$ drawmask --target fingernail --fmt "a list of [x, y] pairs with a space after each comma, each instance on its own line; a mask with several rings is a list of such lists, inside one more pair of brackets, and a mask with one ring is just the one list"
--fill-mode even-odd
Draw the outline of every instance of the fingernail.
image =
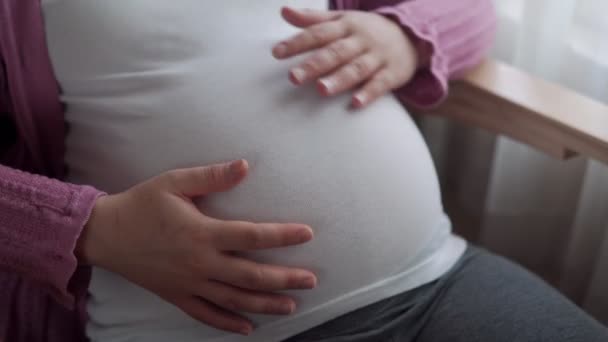
[[246, 161], [242, 160], [238, 160], [230, 163], [229, 167], [229, 171], [231, 179], [233, 180], [237, 180], [241, 178], [242, 176], [243, 171], [247, 168], [247, 164]]
[[247, 336], [251, 334], [252, 332], [252, 328], [250, 326], [246, 326], [242, 328], [241, 327], [240, 332], [241, 334]]
[[306, 242], [312, 239], [311, 229], [310, 228], [304, 227], [305, 228], [301, 228], [297, 233], [298, 241], [301, 242]]
[[358, 94], [354, 96], [353, 100], [354, 104], [356, 107], [360, 107], [364, 106], [367, 100], [367, 96], [364, 94]]
[[331, 94], [332, 93], [335, 86], [335, 82], [333, 80], [326, 78], [324, 79], [320, 79], [319, 82], [323, 89], [327, 94]]
[[316, 287], [316, 278], [312, 276], [307, 276], [303, 278], [301, 282], [302, 289], [312, 289]]
[[306, 79], [306, 71], [303, 69], [298, 67], [291, 70], [290, 75], [292, 79], [293, 82], [297, 84], [302, 84]]
[[280, 311], [285, 314], [290, 314], [294, 312], [295, 308], [293, 303], [285, 302], [287, 303], [282, 303], [280, 307]]
[[287, 47], [285, 43], [281, 43], [277, 45], [276, 45], [273, 50], [273, 55], [277, 58], [281, 58], [285, 56], [287, 52]]

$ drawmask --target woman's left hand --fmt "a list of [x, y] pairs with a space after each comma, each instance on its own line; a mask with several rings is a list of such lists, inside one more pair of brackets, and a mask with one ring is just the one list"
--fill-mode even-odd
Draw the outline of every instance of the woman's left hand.
[[283, 18], [290, 24], [305, 29], [293, 37], [274, 46], [272, 52], [277, 59], [284, 59], [310, 51], [317, 50], [299, 65], [290, 70], [290, 78], [297, 86], [315, 80], [320, 93], [326, 96], [334, 95], [360, 86], [353, 96], [352, 105], [357, 108], [363, 107], [379, 97], [407, 83], [413, 76], [418, 66], [418, 55], [415, 47], [401, 26], [387, 18], [377, 13], [354, 11], [332, 11], [298, 10], [286, 7], [282, 11]]

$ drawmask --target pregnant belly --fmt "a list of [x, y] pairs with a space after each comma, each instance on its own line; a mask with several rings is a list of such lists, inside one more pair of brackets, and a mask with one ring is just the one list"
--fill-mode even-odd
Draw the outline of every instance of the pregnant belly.
[[[251, 170], [249, 177], [233, 191], [208, 197], [198, 205], [207, 214], [219, 218], [274, 222], [299, 222], [311, 225], [315, 232], [315, 240], [303, 246], [252, 253], [250, 257], [261, 261], [309, 268], [319, 275], [319, 287], [313, 291], [294, 293], [299, 302], [299, 311], [306, 311], [405, 271], [414, 265], [417, 255], [435, 235], [434, 229], [443, 216], [436, 174], [424, 142], [411, 119], [401, 106], [390, 96], [381, 99], [365, 110], [348, 111], [346, 97], [322, 99], [311, 89], [294, 88], [286, 79], [287, 66], [272, 60], [264, 46], [242, 47], [256, 66], [239, 64], [235, 59], [212, 55], [159, 71], [140, 73], [103, 81], [102, 91], [93, 98], [66, 96], [69, 106], [67, 116], [72, 128], [68, 140], [67, 162], [74, 182], [91, 184], [110, 192], [119, 191], [166, 170], [240, 158], [248, 159]], [[140, 323], [176, 325], [189, 319], [153, 296], [110, 273], [95, 269], [91, 289], [93, 299], [89, 308], [95, 321], [121, 326]], [[130, 90], [130, 84], [155, 88], [154, 94]], [[280, 318], [256, 317], [256, 322], [264, 324]]]

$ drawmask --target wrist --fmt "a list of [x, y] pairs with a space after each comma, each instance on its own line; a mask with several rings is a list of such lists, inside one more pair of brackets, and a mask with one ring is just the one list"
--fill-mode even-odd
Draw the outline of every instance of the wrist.
[[422, 39], [415, 34], [409, 27], [405, 27], [401, 26], [402, 31], [410, 46], [416, 62], [415, 64], [417, 70], [426, 68], [430, 66], [432, 53], [432, 46]]
[[76, 243], [75, 254], [80, 264], [91, 265], [98, 266], [103, 263], [106, 248], [102, 247], [105, 245], [103, 237], [105, 232], [109, 227], [107, 223], [107, 218], [110, 211], [108, 202], [111, 201], [111, 196], [105, 195], [97, 198], [90, 215]]
[[433, 47], [426, 41], [417, 35], [411, 28], [406, 25], [403, 25], [398, 17], [393, 13], [386, 13], [380, 12], [379, 14], [391, 21], [399, 27], [408, 43], [411, 47], [413, 51], [413, 56], [417, 70], [427, 68], [431, 65], [431, 60], [433, 52]]

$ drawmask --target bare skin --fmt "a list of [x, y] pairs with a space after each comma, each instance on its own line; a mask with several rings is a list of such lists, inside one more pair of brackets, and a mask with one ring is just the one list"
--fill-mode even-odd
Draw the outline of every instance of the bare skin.
[[274, 58], [285, 59], [305, 53], [314, 52], [304, 62], [290, 70], [290, 79], [294, 84], [300, 85], [315, 81], [321, 95], [331, 96], [355, 89], [351, 104], [356, 108], [363, 107], [389, 92], [406, 84], [412, 79], [419, 64], [419, 58], [415, 47], [409, 37], [399, 25], [386, 17], [376, 13], [357, 11], [332, 11], [300, 10], [287, 7], [282, 9], [282, 17], [292, 25], [304, 29], [298, 34], [275, 45], [272, 50]]
[[145, 288], [178, 307], [193, 318], [216, 328], [247, 335], [253, 331], [252, 323], [236, 312], [242, 312], [284, 315], [292, 313], [297, 305], [291, 297], [275, 293], [281, 290], [315, 288], [317, 279], [314, 274], [307, 270], [255, 263], [249, 260], [235, 256], [233, 252], [274, 248], [300, 244], [311, 240], [313, 236], [311, 228], [302, 224], [256, 223], [218, 220], [205, 215], [192, 203], [192, 198], [229, 190], [244, 179], [249, 165], [241, 159], [232, 163], [171, 171], [142, 183], [122, 193], [102, 197], [97, 201], [91, 217], [78, 243], [77, 254], [81, 261], [121, 275], [130, 281]]

